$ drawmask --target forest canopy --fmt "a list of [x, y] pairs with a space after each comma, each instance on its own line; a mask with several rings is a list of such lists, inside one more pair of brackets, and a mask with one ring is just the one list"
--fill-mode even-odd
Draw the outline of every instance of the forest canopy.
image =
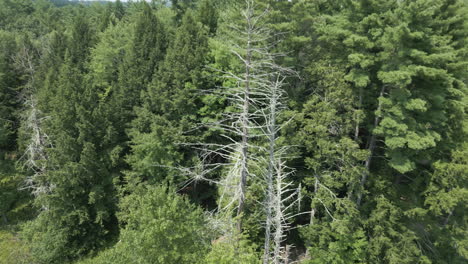
[[468, 2], [464, 0], [167, 0], [138, 1], [0, 0], [0, 264], [38, 263], [115, 264], [124, 263], [204, 264], [371, 263], [379, 264], [448, 263], [468, 263], [468, 104]]

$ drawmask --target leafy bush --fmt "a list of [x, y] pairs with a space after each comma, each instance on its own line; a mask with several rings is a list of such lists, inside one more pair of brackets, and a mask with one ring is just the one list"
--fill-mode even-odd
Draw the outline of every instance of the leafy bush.
[[214, 243], [210, 252], [206, 257], [200, 264], [230, 264], [234, 263], [251, 264], [257, 264], [261, 263], [261, 257], [259, 253], [255, 249], [255, 245], [251, 244], [247, 239], [243, 238], [237, 241], [225, 240], [221, 238], [216, 242]]
[[95, 258], [82, 261], [81, 264], [109, 264], [148, 263], [159, 264], [176, 263], [180, 264], [189, 263], [197, 263], [206, 255], [210, 245], [209, 234], [202, 210], [191, 203], [186, 199], [166, 187], [139, 187], [138, 191], [124, 198], [122, 202], [122, 212], [120, 216], [121, 220], [125, 226], [122, 230], [119, 241], [111, 248], [102, 252]]

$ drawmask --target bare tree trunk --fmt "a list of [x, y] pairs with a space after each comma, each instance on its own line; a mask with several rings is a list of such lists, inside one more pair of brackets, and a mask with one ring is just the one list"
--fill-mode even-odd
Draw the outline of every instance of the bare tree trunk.
[[247, 167], [248, 163], [248, 149], [249, 129], [248, 131], [249, 123], [250, 87], [251, 69], [252, 49], [251, 51], [252, 26], [251, 21], [253, 13], [250, 7], [247, 11], [248, 13], [246, 18], [248, 23], [247, 42], [247, 54], [245, 62], [245, 79], [244, 96], [244, 100], [242, 118], [242, 146], [241, 144], [242, 152], [242, 167], [240, 184], [241, 194], [239, 198], [239, 201], [237, 213], [237, 228], [239, 233], [243, 232], [242, 231], [242, 215], [244, 211], [245, 198], [246, 184], [247, 186], [248, 171]]
[[271, 234], [272, 214], [272, 210], [271, 204], [274, 198], [273, 189], [273, 181], [275, 158], [275, 152], [276, 130], [276, 108], [277, 104], [276, 95], [275, 91], [271, 94], [270, 103], [270, 111], [269, 116], [270, 116], [267, 129], [269, 144], [269, 150], [268, 148], [269, 155], [267, 177], [267, 196], [265, 204], [266, 208], [266, 220], [265, 235], [264, 254], [264, 258], [263, 263], [268, 264], [270, 256], [270, 238]]
[[[359, 126], [360, 124], [359, 115], [357, 115], [356, 118], [355, 132], [354, 136], [354, 140], [357, 142], [359, 138]], [[362, 88], [360, 88], [359, 93], [359, 110], [362, 106]]]
[[[314, 207], [312, 207], [310, 213], [310, 225], [313, 225], [314, 223], [316, 211], [316, 208]], [[317, 177], [319, 176], [315, 175], [314, 192], [314, 198], [316, 195], [318, 190], [319, 184], [318, 184], [319, 182]], [[309, 249], [307, 247], [306, 250], [305, 255], [308, 256], [310, 255]]]
[[275, 230], [274, 243], [274, 248], [273, 259], [275, 264], [280, 264], [281, 255], [280, 257], [281, 250], [281, 245], [283, 233], [282, 211], [281, 201], [281, 197], [280, 195], [283, 191], [281, 178], [282, 174], [282, 168], [281, 161], [278, 161], [276, 187], [275, 207], [274, 208], [276, 213], [274, 219]]
[[268, 165], [267, 180], [267, 187], [266, 210], [266, 221], [265, 234], [264, 255], [264, 259], [263, 264], [269, 264], [270, 250], [271, 225], [272, 221], [272, 212], [270, 204], [272, 203], [273, 199], [273, 173], [274, 164], [273, 166], [274, 158], [274, 139], [270, 135], [269, 159]]
[[286, 245], [286, 248], [284, 260], [284, 264], [289, 264], [290, 246], [291, 247], [290, 245]]
[[[314, 208], [311, 208], [310, 221], [310, 225], [313, 225], [314, 223], [315, 216], [316, 210], [315, 206]], [[315, 177], [314, 190], [314, 197], [316, 196], [318, 189], [318, 180], [317, 176], [318, 178], [317, 174]]]
[[[373, 158], [376, 145], [376, 137], [375, 133], [372, 132], [372, 134], [368, 145], [369, 155], [365, 162], [365, 166], [366, 170], [363, 173], [360, 184], [361, 188], [362, 189], [363, 189], [368, 177], [371, 164]], [[374, 119], [374, 129], [377, 127], [380, 121], [380, 116], [376, 116]], [[357, 205], [359, 206], [361, 202], [362, 198], [362, 191], [360, 191], [358, 195], [357, 201]], [[383, 97], [385, 90], [386, 86], [384, 84], [381, 89], [379, 98]], [[377, 113], [381, 111], [381, 105], [380, 101], [379, 101], [377, 109]]]

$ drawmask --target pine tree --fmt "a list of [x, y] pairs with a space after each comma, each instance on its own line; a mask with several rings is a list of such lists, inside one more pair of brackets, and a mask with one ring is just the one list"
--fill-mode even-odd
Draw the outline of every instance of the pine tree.
[[117, 0], [115, 3], [114, 12], [115, 16], [118, 20], [122, 20], [125, 14], [125, 10], [124, 6], [120, 0]]
[[197, 21], [201, 22], [204, 26], [205, 26], [210, 30], [208, 30], [211, 35], [214, 35], [216, 32], [218, 24], [219, 10], [219, 6], [216, 5], [215, 1], [211, 0], [203, 0], [197, 3], [197, 11], [196, 13]]
[[[107, 82], [104, 92], [105, 99], [100, 106], [101, 115], [106, 117], [104, 121], [106, 126], [106, 141], [115, 166], [116, 170], [123, 170], [128, 168], [123, 159], [129, 150], [128, 143], [129, 139], [126, 130], [130, 128], [130, 123], [136, 116], [134, 108], [141, 105], [141, 94], [152, 81], [154, 73], [157, 71], [165, 56], [167, 41], [166, 32], [163, 25], [155, 16], [149, 5], [145, 2], [139, 4], [143, 9], [137, 13], [134, 23], [134, 28], [131, 33], [130, 40], [121, 44], [125, 46], [121, 53], [117, 53], [109, 54], [110, 64], [102, 66], [109, 67], [108, 71], [112, 75], [104, 78], [110, 78]], [[118, 69], [111, 67], [115, 59], [119, 62]], [[97, 81], [104, 76], [99, 74]], [[100, 48], [106, 50], [105, 46]], [[119, 45], [119, 49], [123, 48]], [[117, 75], [116, 79], [113, 75]]]
[[14, 65], [13, 56], [12, 52], [16, 49], [13, 34], [4, 31], [0, 31], [1, 37], [0, 48], [1, 46], [0, 61], [0, 128], [0, 144], [2, 152], [15, 149], [15, 128], [17, 121], [17, 117], [15, 117], [15, 108], [17, 108], [18, 104], [16, 93], [14, 89], [19, 85], [19, 77], [12, 66]]
[[187, 12], [182, 19], [182, 23], [178, 29], [174, 39], [169, 47], [165, 60], [154, 75], [153, 80], [142, 94], [143, 105], [137, 109], [138, 118], [133, 121], [131, 134], [132, 142], [132, 154], [128, 160], [133, 169], [131, 174], [135, 176], [137, 181], [143, 180], [153, 183], [168, 180], [172, 182], [179, 183], [186, 179], [175, 179], [174, 171], [170, 169], [180, 166], [191, 166], [183, 163], [191, 160], [190, 150], [177, 144], [186, 143], [196, 140], [196, 135], [187, 132], [193, 129], [197, 121], [197, 107], [200, 103], [198, 91], [202, 88], [204, 83], [203, 70], [205, 63], [205, 55], [207, 51], [207, 34], [203, 27], [195, 21], [191, 13]]
[[0, 212], [2, 224], [9, 224], [11, 220], [10, 214], [12, 210], [16, 208], [24, 202], [24, 193], [19, 192], [17, 187], [22, 185], [22, 177], [17, 173], [14, 165], [18, 155], [17, 135], [19, 99], [17, 95], [20, 84], [20, 75], [13, 66], [14, 65], [13, 54], [17, 49], [13, 34], [0, 29], [0, 194]]
[[467, 157], [467, 147], [465, 142], [460, 145], [459, 149], [453, 151], [451, 159], [447, 161], [439, 161], [435, 163], [435, 172], [431, 175], [429, 185], [425, 193], [426, 196], [425, 203], [429, 210], [430, 215], [435, 217], [436, 221], [431, 224], [428, 228], [434, 241], [440, 241], [433, 244], [436, 250], [431, 257], [442, 263], [461, 263], [468, 258], [465, 246], [467, 242], [466, 235], [466, 229], [467, 223], [465, 213], [466, 209], [467, 185], [466, 172], [468, 168]]
[[132, 39], [127, 51], [122, 68], [119, 72], [119, 84], [114, 93], [115, 100], [121, 100], [120, 105], [124, 108], [122, 119], [129, 118], [126, 116], [132, 116], [133, 107], [139, 105], [139, 101], [140, 93], [151, 81], [154, 73], [158, 68], [165, 55], [167, 43], [166, 35], [163, 26], [156, 17], [148, 4], [143, 2], [141, 12], [136, 19]]
[[[467, 189], [468, 33], [467, 0], [348, 0], [344, 1], [190, 0], [115, 1], [109, 4], [59, 0], [0, 0], [0, 226], [0, 261], [38, 263], [265, 263], [467, 263]], [[300, 78], [280, 76], [291, 69], [298, 71]], [[189, 203], [188, 199], [201, 205], [205, 211]]]
[[334, 261], [363, 261], [366, 243], [359, 212], [350, 196], [353, 191], [359, 189], [359, 182], [361, 174], [364, 169], [363, 162], [366, 157], [366, 151], [360, 149], [359, 144], [355, 140], [356, 101], [350, 86], [344, 79], [345, 74], [343, 69], [338, 65], [332, 66], [318, 56], [303, 72], [309, 74], [304, 77], [314, 81], [314, 90], [299, 112], [288, 113], [294, 117], [287, 130], [294, 129], [297, 133], [292, 134], [291, 144], [302, 146], [298, 150], [307, 170], [298, 172], [305, 188], [307, 197], [311, 200], [310, 218], [303, 219], [309, 221], [309, 225], [300, 231], [305, 242], [309, 253], [316, 263]]
[[[79, 257], [102, 246], [113, 234], [112, 230], [115, 226], [115, 204], [112, 180], [106, 166], [106, 160], [99, 156], [100, 150], [99, 146], [100, 140], [96, 131], [99, 126], [98, 120], [94, 115], [98, 95], [91, 89], [84, 72], [91, 37], [81, 36], [78, 32], [90, 34], [89, 24], [81, 17], [76, 19], [73, 27], [70, 41], [76, 45], [69, 45], [65, 55], [65, 58], [53, 87], [54, 93], [50, 98], [49, 113], [51, 117], [46, 124], [46, 130], [52, 141], [53, 148], [48, 149], [50, 168], [46, 175], [47, 180], [51, 186], [50, 192], [40, 197], [39, 201], [45, 208], [27, 230], [31, 236], [33, 252], [39, 261], [46, 263], [62, 263]], [[77, 38], [84, 38], [87, 42], [80, 42]], [[79, 43], [83, 46], [75, 46]]]
[[[420, 199], [414, 190], [424, 191], [424, 175], [430, 171], [429, 165], [433, 162], [434, 154], [445, 149], [442, 139], [447, 138], [448, 126], [454, 128], [460, 126], [447, 120], [452, 114], [460, 113], [460, 109], [449, 109], [463, 100], [461, 95], [464, 85], [460, 85], [465, 77], [449, 65], [457, 65], [453, 58], [464, 49], [448, 39], [454, 39], [443, 25], [449, 24], [458, 28], [457, 32], [464, 31], [457, 22], [461, 18], [454, 16], [448, 21], [449, 1], [417, 1], [413, 2], [395, 1], [349, 1], [344, 9], [340, 10], [334, 16], [324, 16], [323, 24], [318, 27], [320, 35], [319, 40], [325, 42], [331, 53], [331, 59], [346, 69], [347, 75], [343, 78], [352, 84], [352, 97], [356, 98], [353, 106], [359, 110], [359, 119], [355, 120], [356, 127], [354, 139], [360, 147], [368, 150], [368, 156], [364, 163], [365, 170], [361, 170], [361, 188], [352, 188], [347, 190], [359, 205], [366, 189], [371, 194], [368, 198], [368, 202], [378, 201], [378, 207], [367, 208], [362, 213], [371, 214], [366, 228], [370, 235], [369, 246], [373, 251], [369, 251], [372, 261], [404, 262], [409, 263], [413, 262], [431, 249], [414, 245], [421, 243], [429, 243], [420, 227], [422, 224]], [[385, 209], [395, 219], [380, 226], [370, 220], [380, 213], [384, 214]], [[397, 238], [391, 234], [398, 229], [407, 235]], [[384, 154], [388, 161], [376, 157]], [[390, 244], [382, 243], [387, 239], [394, 242]], [[406, 251], [407, 259], [399, 254]], [[385, 193], [385, 198], [381, 197], [376, 193]], [[412, 202], [411, 206], [406, 202], [409, 198]], [[411, 226], [403, 230], [401, 226]], [[402, 242], [406, 244], [404, 251]]]

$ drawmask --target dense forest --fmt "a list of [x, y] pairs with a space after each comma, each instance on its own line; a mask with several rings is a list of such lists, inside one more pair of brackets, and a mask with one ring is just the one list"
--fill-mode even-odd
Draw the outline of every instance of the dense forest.
[[321, 263], [455, 264], [468, 262], [468, 117], [468, 0], [172, 0], [132, 1], [0, 0], [0, 263], [152, 264]]

